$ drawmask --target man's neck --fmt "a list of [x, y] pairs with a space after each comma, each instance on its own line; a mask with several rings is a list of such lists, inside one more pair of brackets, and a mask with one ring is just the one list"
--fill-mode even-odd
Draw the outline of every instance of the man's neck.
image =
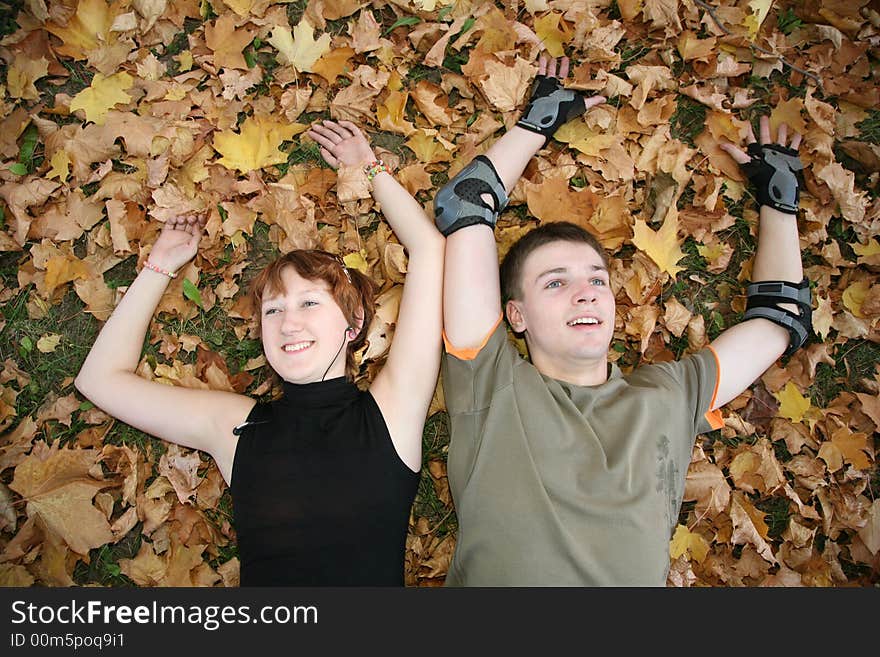
[[593, 359], [581, 361], [570, 361], [560, 362], [555, 359], [545, 358], [541, 355], [531, 356], [531, 362], [542, 375], [574, 385], [583, 386], [593, 386], [601, 384], [608, 380], [608, 363], [607, 356], [600, 359]]

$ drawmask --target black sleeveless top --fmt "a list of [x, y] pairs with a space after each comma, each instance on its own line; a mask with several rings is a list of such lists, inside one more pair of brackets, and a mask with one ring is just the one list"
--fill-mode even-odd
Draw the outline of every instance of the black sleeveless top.
[[403, 586], [405, 542], [411, 508], [420, 477], [399, 458], [374, 396], [341, 377], [327, 381], [300, 385], [284, 382], [284, 396], [270, 403], [258, 403], [249, 415], [236, 447], [231, 487], [239, 556], [241, 586]]

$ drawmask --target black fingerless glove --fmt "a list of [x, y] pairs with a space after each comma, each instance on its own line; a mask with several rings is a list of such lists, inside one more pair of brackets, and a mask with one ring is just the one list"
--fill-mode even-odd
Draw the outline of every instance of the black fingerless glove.
[[804, 169], [796, 150], [773, 144], [765, 144], [751, 143], [746, 150], [752, 159], [741, 166], [754, 188], [760, 205], [766, 205], [784, 213], [796, 215], [798, 210], [799, 194], [799, 184], [798, 173]]
[[544, 75], [538, 75], [535, 79], [530, 100], [523, 113], [516, 125], [523, 128], [543, 135], [548, 141], [561, 125], [584, 113], [586, 110], [582, 96], [574, 91], [565, 89], [559, 79]]

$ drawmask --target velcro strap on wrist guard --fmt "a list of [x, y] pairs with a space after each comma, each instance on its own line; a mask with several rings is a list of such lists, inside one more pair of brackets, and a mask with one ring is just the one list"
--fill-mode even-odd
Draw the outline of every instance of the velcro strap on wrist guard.
[[516, 126], [541, 134], [548, 140], [563, 124], [584, 113], [586, 109], [582, 96], [574, 91], [565, 89], [557, 78], [539, 74], [535, 79], [530, 100]]
[[[508, 198], [504, 185], [491, 162], [485, 155], [477, 156], [455, 176], [435, 195], [434, 204], [435, 223], [443, 235], [447, 236], [464, 227], [477, 224], [486, 224], [494, 229], [498, 216], [508, 203]], [[493, 201], [491, 204], [484, 199], [482, 195], [490, 195]]]
[[798, 214], [799, 190], [798, 173], [804, 168], [796, 150], [773, 144], [764, 144], [753, 143], [748, 145], [747, 150], [752, 159], [747, 163], [740, 165], [755, 189], [759, 204], [769, 206], [787, 214]]
[[[808, 279], [804, 278], [799, 284], [783, 281], [764, 281], [747, 285], [747, 307], [743, 319], [764, 318], [788, 330], [790, 335], [790, 344], [784, 355], [789, 356], [805, 344], [812, 330], [812, 297]], [[793, 304], [797, 306], [798, 312], [778, 307], [778, 304]]]

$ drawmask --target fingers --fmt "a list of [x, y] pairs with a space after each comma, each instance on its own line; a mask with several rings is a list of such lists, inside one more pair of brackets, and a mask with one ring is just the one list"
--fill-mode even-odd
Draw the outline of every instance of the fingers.
[[746, 140], [747, 144], [751, 144], [756, 142], [756, 138], [751, 123], [747, 124], [748, 131], [746, 136]]
[[546, 56], [542, 55], [539, 59], [538, 72], [539, 75], [546, 75], [547, 69], [547, 60]]
[[567, 77], [569, 73], [570, 61], [568, 57], [564, 56], [560, 61], [559, 74], [559, 78], [563, 79]]
[[745, 152], [736, 146], [730, 143], [719, 143], [720, 148], [729, 154], [737, 163], [742, 164], [748, 163], [752, 158]]
[[165, 221], [162, 231], [173, 231], [175, 230], [188, 233], [194, 236], [200, 236], [201, 232], [206, 224], [207, 218], [205, 214], [197, 214], [181, 215], [169, 218]]
[[548, 77], [556, 77], [556, 58], [551, 58], [547, 65], [547, 73], [546, 73]]
[[787, 132], [788, 126], [784, 122], [778, 126], [777, 132], [777, 144], [784, 147], [786, 145], [787, 137]]
[[593, 96], [584, 99], [585, 108], [588, 110], [593, 107], [602, 104], [608, 100], [603, 96]]
[[760, 144], [768, 144], [772, 142], [770, 135], [769, 117], [765, 115], [760, 117]]
[[320, 151], [322, 156], [325, 160], [331, 167], [335, 168], [339, 165], [339, 160], [326, 148], [321, 147]]
[[801, 143], [802, 137], [801, 133], [796, 132], [793, 136], [790, 146], [791, 149], [796, 150], [798, 149]]
[[353, 135], [357, 136], [362, 134], [361, 130], [357, 125], [352, 122], [346, 120], [344, 121], [340, 121], [339, 124], [346, 129]]

